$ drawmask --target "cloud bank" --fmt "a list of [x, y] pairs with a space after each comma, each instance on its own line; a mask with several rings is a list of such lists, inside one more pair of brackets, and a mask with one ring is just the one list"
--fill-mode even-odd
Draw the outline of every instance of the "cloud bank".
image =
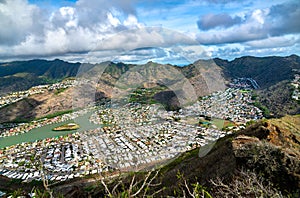
[[[115, 0], [80, 0], [60, 6], [57, 1], [50, 1], [58, 4], [48, 7], [34, 4], [26, 0], [0, 0], [0, 61], [23, 59], [44, 58], [50, 59], [59, 58], [69, 61], [83, 61], [91, 50], [99, 57], [93, 61], [107, 60], [117, 56], [125, 60], [136, 61], [140, 58], [148, 58], [152, 60], [167, 61], [174, 60], [178, 61], [180, 56], [186, 56], [192, 60], [198, 58], [210, 56], [214, 57], [229, 58], [245, 55], [278, 55], [290, 53], [300, 53], [300, 1], [294, 0], [290, 1], [278, 0], [274, 1], [268, 0], [262, 2], [257, 0], [240, 2], [236, 0], [207, 0], [203, 1], [185, 0], [181, 1]], [[182, 53], [169, 51], [174, 50], [181, 44]], [[146, 51], [136, 50], [137, 49], [146, 49]], [[158, 25], [158, 27], [151, 27], [151, 25]], [[164, 27], [173, 28], [171, 30]]]
[[209, 14], [205, 15], [198, 20], [197, 24], [199, 29], [204, 30], [215, 29], [213, 28], [220, 27], [227, 28], [237, 24], [239, 24], [242, 22], [242, 18], [237, 16], [233, 17], [225, 13], [221, 13], [223, 14]]
[[[227, 14], [210, 14], [201, 16], [197, 23], [199, 30], [212, 30], [210, 31], [203, 31], [198, 34], [198, 41], [203, 44], [211, 45], [233, 43], [238, 43], [264, 39], [273, 37], [274, 36], [282, 36], [290, 34], [300, 34], [300, 13], [300, 1], [293, 1], [271, 6], [270, 8], [261, 9], [257, 9], [244, 13], [244, 21], [242, 17], [236, 16], [232, 17]], [[221, 32], [216, 28], [222, 28]]]
[[0, 29], [0, 56], [22, 56], [24, 57], [34, 55], [49, 56], [53, 56], [65, 53], [82, 52], [91, 50], [96, 47], [98, 41], [108, 36], [120, 31], [132, 28], [136, 28], [142, 26], [136, 18], [134, 9], [131, 5], [131, 1], [127, 0], [120, 3], [119, 1], [93, 0], [82, 0], [78, 1], [71, 7], [61, 7], [53, 12], [49, 12], [29, 3], [25, 0], [10, 0], [0, 2], [0, 23], [1, 27], [6, 27]]

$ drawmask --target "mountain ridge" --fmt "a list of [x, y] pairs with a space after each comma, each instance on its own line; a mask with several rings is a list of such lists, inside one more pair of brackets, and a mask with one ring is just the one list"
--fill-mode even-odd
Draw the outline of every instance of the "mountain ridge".
[[[293, 76], [293, 69], [300, 69], [300, 57], [296, 55], [291, 55], [284, 57], [274, 56], [262, 57], [246, 56], [235, 59], [231, 61], [219, 59], [214, 59], [217, 65], [218, 65], [223, 69], [225, 77], [230, 78], [248, 77], [252, 78], [257, 81], [261, 88], [266, 88], [276, 84], [277, 83], [284, 80], [291, 80]], [[279, 75], [273, 75], [275, 74], [281, 74]]]
[[[230, 61], [217, 58], [210, 60], [200, 60], [196, 61], [192, 64], [182, 67], [166, 64], [150, 62], [140, 65], [121, 63], [115, 63], [110, 61], [97, 64], [90, 64], [70, 63], [56, 59], [52, 61], [42, 60], [19, 61], [4, 63], [0, 63], [0, 96], [8, 92], [15, 91], [26, 90], [33, 86], [57, 82], [67, 77], [73, 77], [86, 72], [91, 71], [91, 73], [100, 74], [97, 78], [97, 91], [107, 97], [112, 97], [112, 90], [115, 89], [120, 92], [125, 91], [119, 88], [133, 86], [132, 89], [138, 85], [142, 85], [146, 83], [163, 84], [167, 85], [174, 82], [175, 77], [185, 78], [188, 86], [183, 87], [183, 84], [176, 86], [182, 88], [187, 93], [191, 93], [190, 90], [194, 91], [195, 97], [200, 97], [216, 91], [224, 89], [224, 84], [228, 84], [232, 79], [240, 77], [251, 77], [259, 84], [260, 88], [257, 92], [259, 102], [261, 103], [273, 112], [275, 116], [282, 116], [287, 113], [296, 114], [300, 112], [300, 108], [296, 101], [292, 101], [290, 95], [291, 90], [286, 90], [282, 96], [277, 91], [275, 94], [272, 87], [280, 87], [284, 89], [286, 83], [282, 82], [289, 82], [300, 69], [300, 57], [296, 55], [292, 55], [284, 57], [273, 56], [267, 57], [256, 57], [250, 56], [240, 57]], [[55, 99], [54, 103], [63, 104], [56, 111], [63, 111], [70, 107], [62, 97], [69, 98], [59, 94]], [[283, 112], [273, 110], [278, 107], [282, 101], [290, 106], [285, 107]], [[171, 98], [175, 95], [170, 92], [165, 93], [170, 95], [162, 98], [168, 98], [168, 101], [162, 101], [160, 102], [177, 101]], [[99, 66], [99, 73], [93, 71], [92, 69]], [[2, 108], [0, 111], [7, 112], [11, 110]], [[45, 99], [44, 103], [48, 104], [48, 99]], [[34, 106], [34, 108], [41, 109], [39, 106]], [[274, 92], [273, 96], [268, 96]], [[35, 115], [35, 111], [30, 114]], [[44, 109], [48, 109], [45, 105]], [[294, 110], [290, 111], [291, 107]], [[46, 110], [41, 112], [47, 112]]]

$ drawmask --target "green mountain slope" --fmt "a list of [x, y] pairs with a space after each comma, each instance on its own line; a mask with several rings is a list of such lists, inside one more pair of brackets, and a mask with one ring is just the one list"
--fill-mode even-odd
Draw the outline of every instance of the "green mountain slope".
[[257, 105], [259, 102], [259, 106], [263, 106], [269, 112], [267, 117], [272, 116], [279, 117], [283, 116], [287, 114], [300, 114], [300, 104], [291, 97], [293, 90], [290, 84], [291, 81], [294, 77], [294, 75], [300, 72], [300, 57], [296, 55], [292, 55], [285, 57], [278, 57], [274, 56], [268, 57], [253, 57], [249, 56], [233, 59], [235, 60], [230, 61], [219, 59], [214, 59], [215, 63], [221, 67], [225, 78], [229, 80], [235, 78], [246, 77], [253, 78], [259, 84], [260, 88], [255, 92], [257, 96]]
[[57, 59], [52, 61], [41, 60], [19, 61], [12, 62], [6, 63], [0, 63], [0, 96], [8, 92], [23, 90], [29, 89], [30, 87], [42, 84], [45, 84], [58, 81], [66, 77], [76, 76], [78, 69], [81, 64], [79, 63], [71, 63], [65, 62]]
[[292, 80], [294, 76], [295, 70], [296, 69], [300, 70], [300, 57], [296, 55], [290, 55], [292, 56], [282, 57], [271, 56], [269, 57], [257, 57], [247, 56], [235, 59], [231, 61], [223, 60], [218, 58], [214, 59], [215, 63], [223, 69], [223, 72], [226, 78], [233, 78], [246, 77], [253, 78], [259, 84], [262, 89], [267, 88], [280, 82], [284, 80]]
[[[275, 91], [280, 88], [282, 90], [293, 78], [295, 73], [300, 71], [300, 57], [294, 55], [284, 57], [252, 57], [248, 56], [239, 58], [229, 61], [220, 59], [206, 60], [199, 60], [192, 64], [184, 67], [173, 66], [169, 64], [165, 65], [151, 62], [141, 65], [107, 62], [95, 65], [87, 64], [83, 66], [79, 63], [70, 63], [59, 60], [48, 61], [44, 60], [19, 61], [0, 64], [0, 95], [13, 91], [25, 90], [35, 85], [44, 84], [55, 82], [67, 77], [76, 76], [79, 70], [93, 73], [97, 79], [99, 91], [105, 93], [108, 97], [112, 97], [112, 89], [115, 88], [119, 91], [121, 95], [128, 93], [139, 87], [143, 87], [144, 83], [153, 83], [159, 85], [164, 85], [176, 92], [185, 96], [190, 96], [197, 97], [206, 95], [212, 92], [224, 89], [224, 84], [234, 78], [243, 77], [250, 77], [257, 81], [260, 87], [258, 94], [258, 99], [261, 104], [265, 106], [276, 116], [281, 116], [289, 113], [294, 114], [299, 113], [299, 103], [292, 101], [291, 96], [291, 92], [289, 88], [283, 92]], [[162, 97], [163, 101], [159, 101], [163, 104], [176, 99], [169, 100]], [[183, 77], [189, 81], [177, 81]], [[168, 87], [173, 84], [177, 86]], [[286, 106], [283, 108], [277, 108], [281, 106]], [[94, 73], [95, 67], [98, 67]], [[178, 90], [181, 86], [182, 90]]]

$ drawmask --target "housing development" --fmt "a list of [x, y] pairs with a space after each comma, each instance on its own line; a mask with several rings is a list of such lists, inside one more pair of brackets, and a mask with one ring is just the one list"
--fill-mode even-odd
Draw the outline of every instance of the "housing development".
[[200, 147], [200, 151], [203, 146], [213, 144], [217, 139], [244, 127], [248, 121], [259, 119], [263, 118], [262, 111], [252, 105], [251, 90], [242, 90], [238, 88], [228, 88], [228, 89], [203, 97], [196, 102], [177, 111], [166, 111], [161, 104], [141, 104], [137, 103], [119, 104], [106, 104], [77, 111], [52, 118], [39, 120], [26, 124], [18, 125], [9, 129], [1, 129], [1, 136], [7, 138], [29, 133], [34, 129], [62, 122], [73, 121], [83, 116], [87, 116], [89, 125], [61, 136], [47, 138], [30, 142], [25, 142], [1, 148], [0, 153], [0, 174], [10, 178], [19, 179], [25, 182], [44, 179], [51, 181], [62, 181], [91, 174], [100, 174], [116, 170], [124, 171], [141, 169], [146, 167], [161, 164], [173, 159], [179, 154], [196, 147]]

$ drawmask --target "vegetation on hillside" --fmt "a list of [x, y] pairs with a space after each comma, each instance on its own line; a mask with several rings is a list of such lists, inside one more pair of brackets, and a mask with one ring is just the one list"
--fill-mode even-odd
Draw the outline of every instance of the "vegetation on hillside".
[[265, 116], [267, 117], [272, 116], [277, 117], [281, 117], [287, 114], [291, 115], [298, 114], [300, 113], [300, 106], [298, 102], [292, 99], [292, 95], [293, 89], [289, 81], [283, 81], [275, 85], [265, 89], [256, 91], [257, 96], [255, 105], [262, 110], [263, 110]]
[[[260, 96], [258, 101], [261, 107], [265, 110], [265, 114], [268, 115], [267, 109], [276, 116], [281, 116], [287, 114], [294, 114], [299, 113], [299, 103], [290, 99], [290, 86], [286, 89], [284, 81], [288, 82], [293, 79], [295, 71], [300, 69], [300, 58], [295, 55], [284, 57], [265, 57], [261, 58], [248, 56], [235, 59], [231, 61], [216, 59], [206, 61], [202, 60], [196, 61], [195, 63], [182, 68], [150, 62], [144, 65], [139, 66], [130, 64], [107, 62], [95, 65], [75, 63], [69, 63], [59, 60], [50, 61], [42, 60], [20, 61], [5, 63], [0, 63], [0, 95], [12, 91], [25, 90], [36, 85], [53, 83], [68, 77], [73, 77], [77, 75], [78, 69], [83, 73], [87, 70], [98, 75], [100, 91], [109, 96], [113, 88], [119, 89], [135, 88], [136, 83], [144, 82], [148, 78], [158, 81], [169, 82], [171, 78], [179, 74], [188, 79], [193, 86], [198, 97], [209, 94], [209, 90], [201, 72], [207, 72], [214, 61], [218, 66], [213, 67], [213, 70], [219, 70], [223, 73], [227, 80], [240, 77], [250, 77], [257, 81], [261, 89], [258, 94]], [[176, 110], [178, 105], [176, 105], [177, 101], [171, 92], [162, 92], [157, 95], [156, 101], [163, 103], [170, 100], [174, 105], [166, 104], [167, 108]], [[59, 95], [65, 90], [59, 90], [54, 94]], [[161, 71], [157, 69], [166, 68], [166, 71]], [[199, 71], [202, 67], [204, 70]], [[136, 99], [133, 96], [132, 100]], [[154, 102], [153, 100], [147, 102]]]
[[258, 57], [246, 56], [229, 61], [216, 58], [214, 60], [216, 64], [220, 66], [223, 70], [224, 75], [229, 79], [233, 78], [246, 77], [253, 78], [259, 85], [263, 89], [267, 88], [285, 80], [292, 80], [294, 77], [294, 69], [300, 69], [300, 57], [294, 55], [289, 56], [285, 57], [272, 56], [268, 57]]
[[154, 86], [156, 87], [148, 88], [143, 88], [145, 87], [138, 88], [131, 93], [130, 96], [128, 103], [129, 102], [137, 102], [141, 104], [154, 104], [158, 102], [154, 99], [154, 95], [157, 93], [166, 89], [166, 87], [162, 86]]
[[78, 70], [80, 66], [80, 63], [71, 63], [65, 62], [57, 59], [52, 61], [41, 60], [19, 61], [12, 62], [6, 63], [0, 63], [0, 95], [9, 92], [24, 90], [26, 90], [33, 86], [44, 84], [48, 84], [57, 82], [67, 77], [76, 76]]

